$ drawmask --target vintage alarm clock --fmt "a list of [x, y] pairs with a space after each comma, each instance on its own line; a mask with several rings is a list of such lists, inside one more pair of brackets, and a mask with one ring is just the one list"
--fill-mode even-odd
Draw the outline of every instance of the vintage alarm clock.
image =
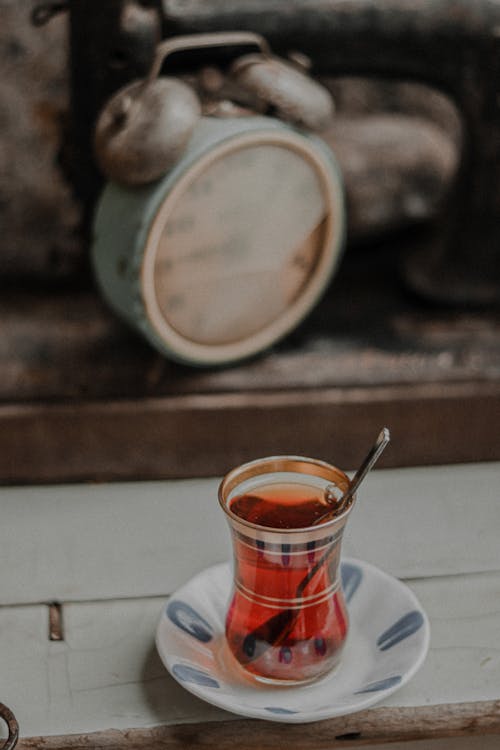
[[[110, 179], [102, 194], [96, 214], [92, 255], [98, 282], [108, 303], [155, 347], [170, 358], [200, 366], [229, 364], [260, 352], [287, 334], [304, 318], [318, 300], [332, 276], [341, 253], [345, 224], [343, 188], [339, 168], [328, 146], [308, 131], [321, 130], [332, 118], [333, 106], [329, 93], [295, 65], [272, 56], [264, 39], [256, 34], [242, 32], [183, 36], [162, 42], [149, 76], [122, 89], [106, 104], [95, 129], [96, 160]], [[203, 109], [196, 91], [182, 80], [158, 74], [166, 58], [170, 53], [197, 47], [254, 44], [261, 51], [236, 59], [228, 73], [232, 88], [255, 105], [253, 109], [223, 100]]]

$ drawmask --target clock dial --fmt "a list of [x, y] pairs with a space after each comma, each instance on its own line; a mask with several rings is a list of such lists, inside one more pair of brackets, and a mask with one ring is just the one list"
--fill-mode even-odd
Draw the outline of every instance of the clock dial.
[[296, 148], [271, 142], [245, 145], [217, 155], [184, 177], [183, 186], [157, 216], [153, 279], [156, 310], [164, 322], [180, 336], [196, 344], [218, 346], [241, 341], [262, 331], [279, 319], [301, 296], [321, 259], [329, 226], [331, 207], [321, 173], [316, 163]]

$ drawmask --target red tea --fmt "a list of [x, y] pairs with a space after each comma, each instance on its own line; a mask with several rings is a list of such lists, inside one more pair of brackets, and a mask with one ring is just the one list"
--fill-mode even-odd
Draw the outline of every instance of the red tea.
[[277, 529], [294, 528], [305, 528], [314, 524], [328, 509], [328, 504], [325, 500], [325, 494], [323, 489], [313, 485], [294, 483], [264, 484], [250, 493], [238, 496], [231, 499], [229, 507], [231, 511], [241, 518], [255, 524]]
[[230, 650], [242, 666], [257, 677], [277, 681], [304, 681], [330, 670], [337, 662], [347, 634], [348, 620], [338, 575], [341, 531], [326, 527], [323, 534], [319, 523], [313, 534], [299, 531], [312, 526], [328, 507], [321, 487], [300, 483], [275, 483], [258, 486], [245, 494], [233, 497], [229, 503], [229, 509], [240, 518], [268, 529], [260, 534], [246, 534], [242, 526], [234, 535], [235, 575], [235, 591], [226, 619], [226, 635]]

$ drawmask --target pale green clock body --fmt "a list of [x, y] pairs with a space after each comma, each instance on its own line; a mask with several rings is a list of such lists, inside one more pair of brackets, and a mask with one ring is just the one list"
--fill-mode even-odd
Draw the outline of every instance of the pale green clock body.
[[104, 189], [95, 217], [92, 259], [99, 286], [109, 305], [166, 357], [200, 366], [221, 365], [241, 360], [268, 347], [292, 330], [308, 313], [324, 291], [338, 263], [343, 245], [345, 226], [344, 194], [340, 172], [330, 149], [321, 140], [298, 131], [272, 118], [252, 116], [240, 118], [201, 118], [182, 158], [164, 178], [141, 188], [124, 188], [110, 182]]

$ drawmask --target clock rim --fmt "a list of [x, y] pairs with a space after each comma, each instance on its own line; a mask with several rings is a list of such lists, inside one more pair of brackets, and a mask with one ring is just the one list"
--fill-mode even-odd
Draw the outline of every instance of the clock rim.
[[[162, 198], [150, 225], [143, 251], [143, 259], [139, 280], [145, 315], [156, 339], [169, 354], [184, 362], [201, 366], [225, 365], [248, 358], [268, 348], [291, 332], [308, 314], [318, 301], [330, 281], [341, 254], [345, 230], [345, 217], [343, 189], [340, 171], [326, 144], [318, 143], [318, 139], [308, 136], [280, 123], [282, 127], [239, 132], [214, 145], [210, 151], [201, 154], [195, 161], [190, 163]], [[185, 189], [216, 160], [243, 148], [257, 145], [272, 145], [286, 147], [297, 153], [310, 164], [319, 180], [327, 209], [327, 221], [319, 259], [303, 289], [285, 311], [261, 329], [241, 339], [223, 344], [199, 343], [179, 333], [163, 314], [157, 299], [155, 280], [155, 270], [160, 237], [171, 212]]]

